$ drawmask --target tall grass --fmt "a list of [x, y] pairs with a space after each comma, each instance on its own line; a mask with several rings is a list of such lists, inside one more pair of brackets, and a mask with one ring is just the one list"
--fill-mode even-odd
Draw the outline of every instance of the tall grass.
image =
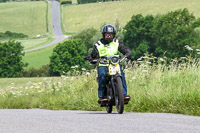
[[44, 1], [41, 1], [37, 2], [14, 2], [4, 3], [0, 3], [0, 32], [10, 31], [14, 32], [23, 33], [31, 37], [35, 35], [42, 34], [42, 35], [46, 33], [46, 11], [47, 5]]
[[[131, 101], [125, 107], [125, 111], [136, 112], [154, 112], [177, 113], [189, 115], [196, 115], [200, 116], [200, 70], [199, 66], [200, 64], [199, 60], [192, 60], [189, 58], [178, 60], [174, 60], [170, 65], [166, 65], [163, 58], [156, 59], [160, 62], [158, 64], [154, 63], [155, 58], [143, 57], [136, 62], [135, 62], [133, 67], [125, 69], [128, 88], [128, 93], [131, 97]], [[82, 75], [76, 76], [64, 76], [52, 78], [28, 78], [6, 79], [0, 79], [0, 103], [1, 101], [0, 108], [36, 108], [59, 109], [82, 110], [105, 110], [105, 108], [100, 108], [96, 101], [98, 100], [97, 93], [96, 70], [90, 73], [84, 71]]]
[[130, 20], [133, 15], [140, 14], [146, 15], [149, 14], [157, 15], [158, 14], [163, 14], [170, 11], [180, 9], [186, 8], [197, 17], [200, 17], [200, 5], [199, 7], [200, 1], [198, 0], [175, 0], [177, 1], [171, 0], [127, 0], [123, 1], [107, 2], [99, 3], [95, 3], [85, 4], [66, 6], [64, 4], [63, 11], [63, 20], [64, 28], [65, 32], [70, 33], [78, 32], [84, 29], [90, 28], [91, 27], [95, 28], [99, 30], [99, 28], [102, 24], [107, 23], [112, 24], [114, 25], [116, 20], [118, 20], [121, 25], [121, 26], [125, 26], [128, 21], [130, 21]]

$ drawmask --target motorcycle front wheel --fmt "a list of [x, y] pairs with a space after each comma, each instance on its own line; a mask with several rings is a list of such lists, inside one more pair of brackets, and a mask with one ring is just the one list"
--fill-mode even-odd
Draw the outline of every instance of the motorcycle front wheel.
[[115, 103], [117, 110], [118, 113], [121, 114], [123, 113], [124, 109], [124, 99], [123, 88], [122, 81], [121, 77], [117, 77], [115, 83], [116, 92], [115, 97]]

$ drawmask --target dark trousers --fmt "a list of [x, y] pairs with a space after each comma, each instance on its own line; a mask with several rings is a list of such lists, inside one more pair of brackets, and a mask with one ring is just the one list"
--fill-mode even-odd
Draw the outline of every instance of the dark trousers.
[[[98, 88], [98, 97], [100, 98], [104, 97], [104, 93], [106, 89], [106, 74], [108, 71], [108, 67], [101, 66], [99, 67], [98, 68], [98, 83], [99, 87]], [[127, 95], [127, 87], [125, 77], [125, 75], [120, 66], [121, 71], [122, 79], [124, 94]]]

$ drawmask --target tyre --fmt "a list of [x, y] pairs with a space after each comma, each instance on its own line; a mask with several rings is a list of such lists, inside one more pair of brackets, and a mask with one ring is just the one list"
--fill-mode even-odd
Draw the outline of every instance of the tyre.
[[112, 113], [112, 107], [114, 106], [110, 105], [107, 105], [106, 107], [107, 113]]
[[121, 77], [117, 77], [116, 81], [115, 82], [115, 86], [116, 90], [115, 93], [116, 91], [115, 98], [115, 106], [116, 104], [117, 112], [120, 114], [122, 114], [124, 110], [124, 99], [123, 88], [122, 81]]

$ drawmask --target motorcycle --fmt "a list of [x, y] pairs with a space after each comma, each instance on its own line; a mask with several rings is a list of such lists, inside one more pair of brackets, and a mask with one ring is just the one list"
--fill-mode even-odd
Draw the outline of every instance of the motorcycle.
[[104, 94], [107, 98], [109, 100], [103, 101], [102, 101], [98, 104], [100, 104], [100, 107], [106, 107], [107, 114], [108, 113], [112, 113], [113, 107], [114, 106], [116, 106], [117, 111], [120, 115], [121, 114], [124, 112], [124, 104], [128, 104], [130, 97], [128, 99], [124, 99], [123, 86], [122, 82], [122, 78], [120, 68], [120, 63], [127, 57], [125, 57], [120, 60], [120, 56], [118, 55], [112, 55], [114, 56], [110, 56], [104, 57], [100, 59], [94, 59], [89, 62], [93, 64], [97, 63], [104, 64], [108, 64], [108, 72], [106, 77], [107, 79], [105, 94]]

